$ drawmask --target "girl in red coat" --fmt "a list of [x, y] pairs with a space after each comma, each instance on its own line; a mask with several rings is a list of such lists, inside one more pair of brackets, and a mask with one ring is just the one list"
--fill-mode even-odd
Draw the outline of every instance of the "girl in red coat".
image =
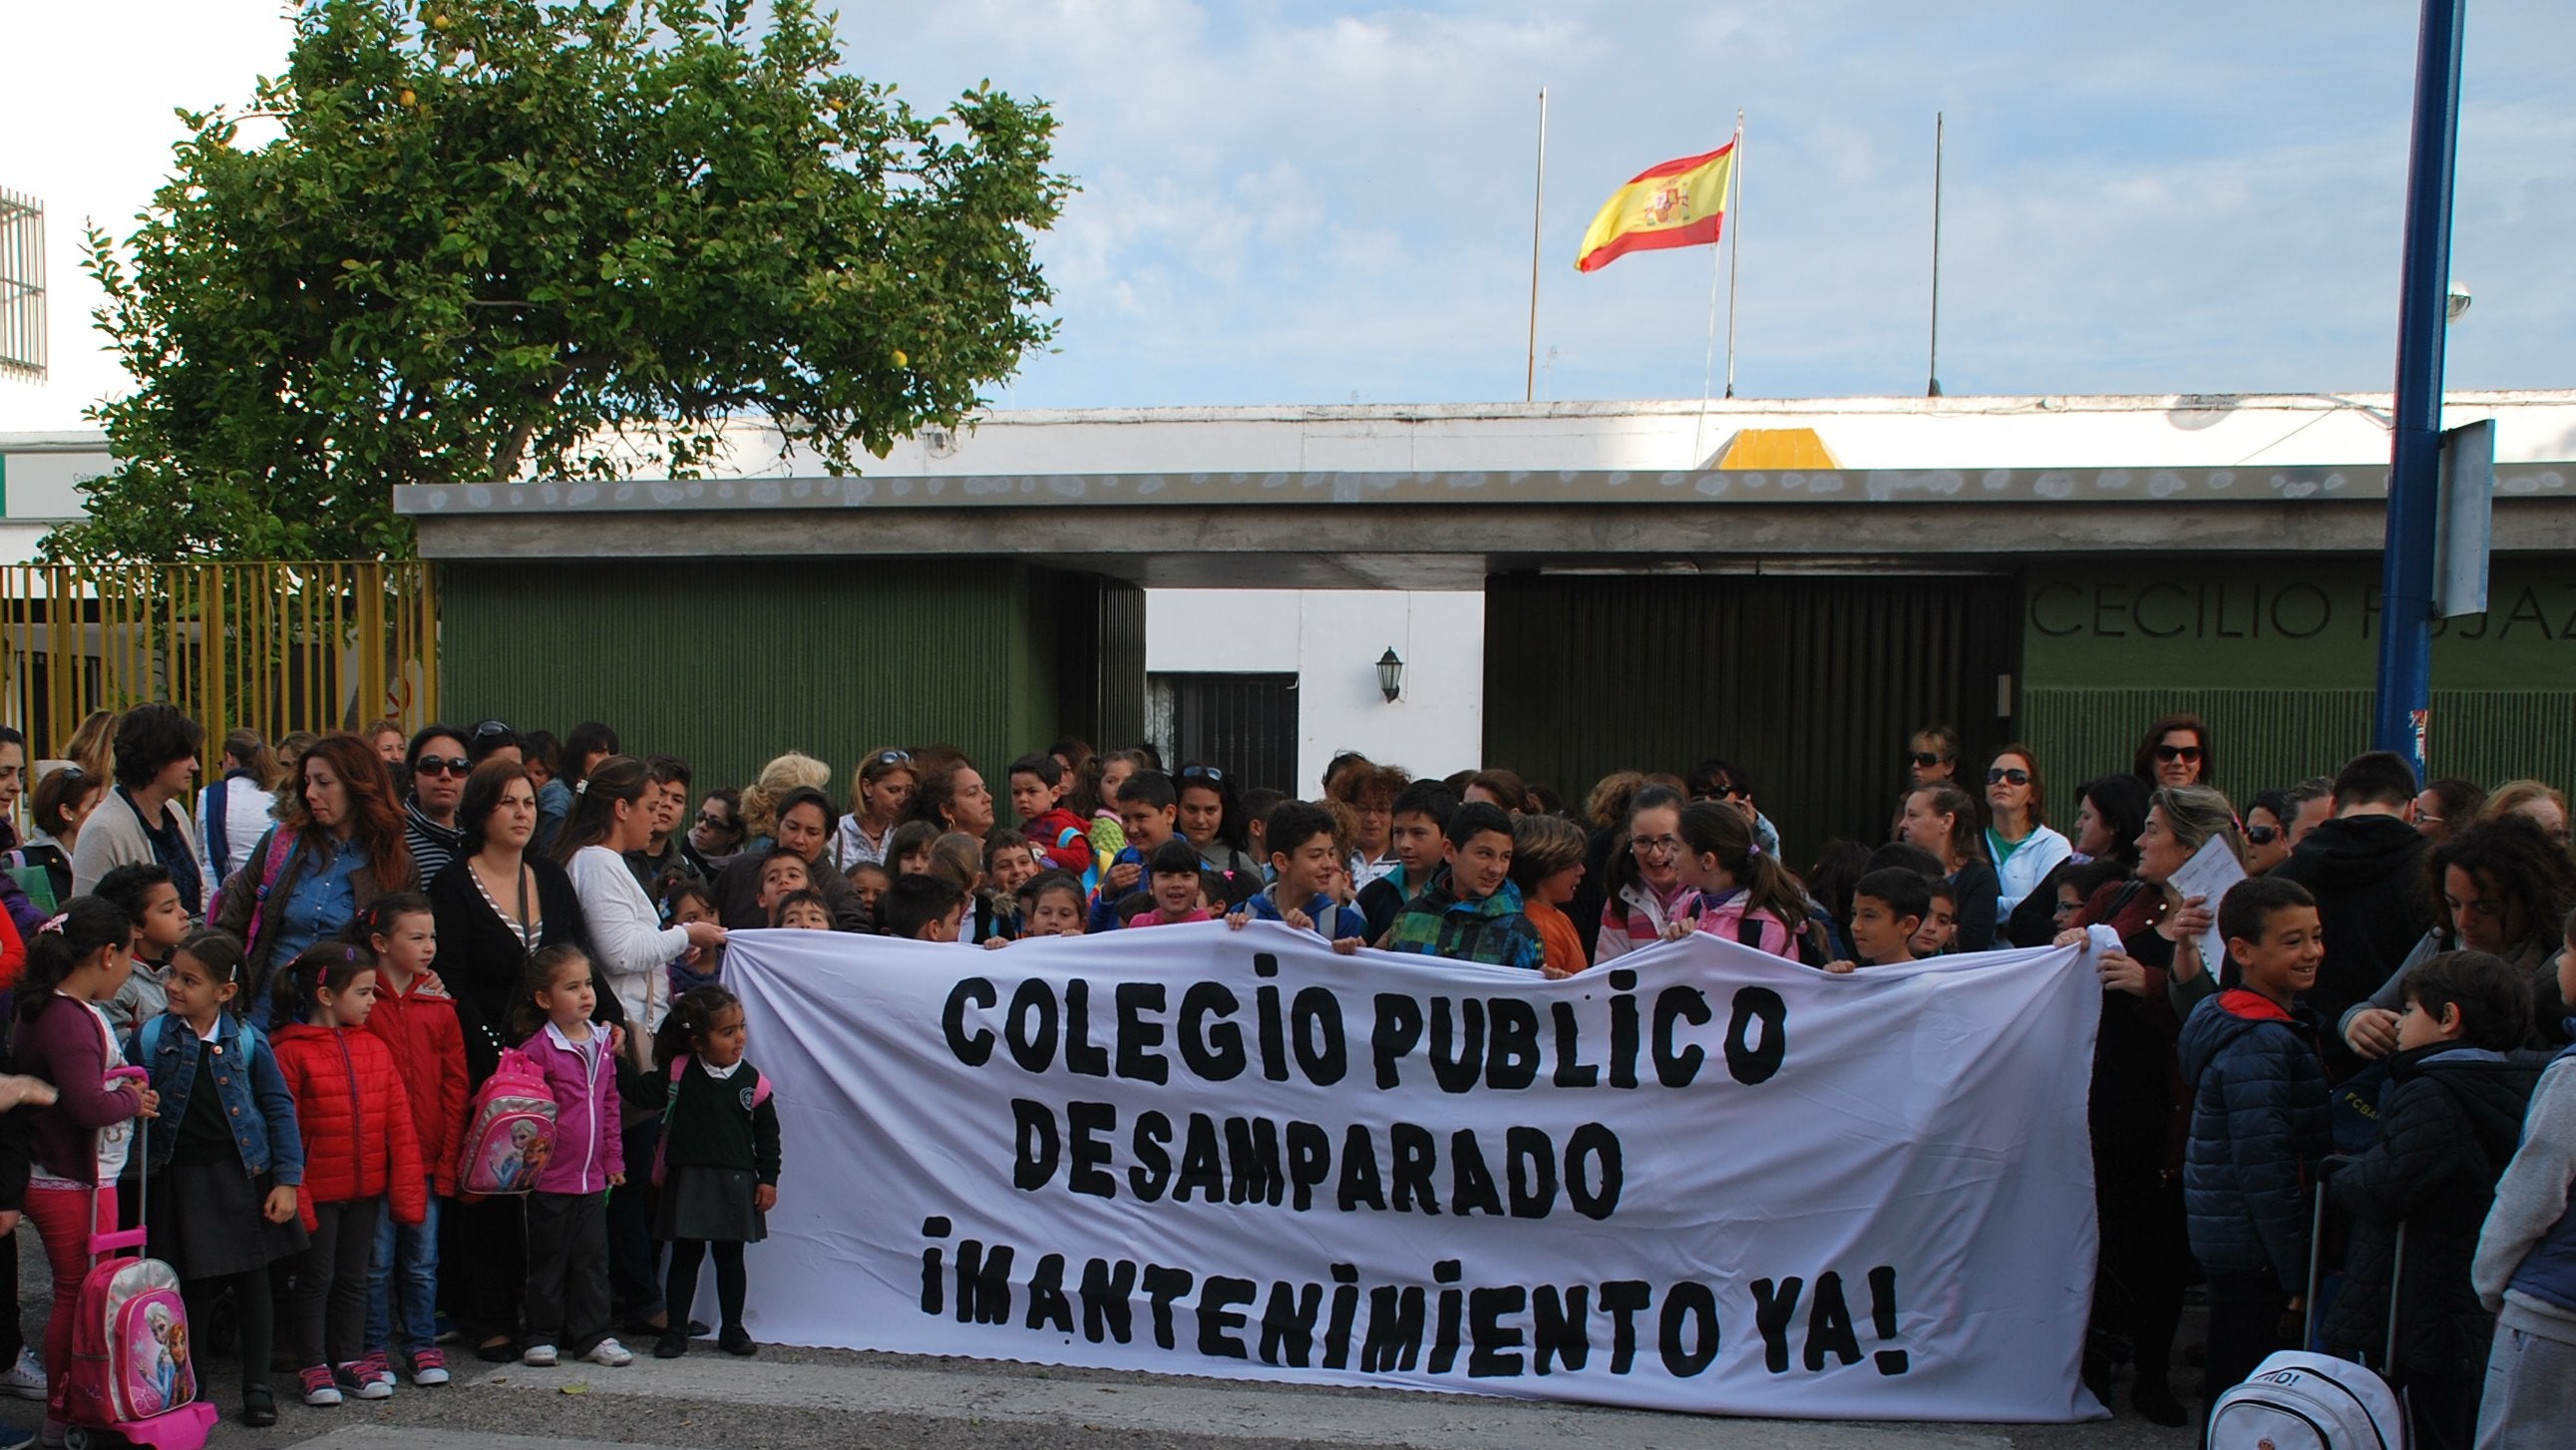
[[430, 968], [438, 947], [432, 906], [422, 894], [403, 892], [380, 896], [360, 912], [350, 933], [373, 951], [378, 966], [374, 1007], [365, 1025], [391, 1052], [410, 1104], [427, 1187], [425, 1219], [415, 1228], [383, 1218], [374, 1237], [362, 1375], [388, 1386], [394, 1381], [389, 1352], [397, 1327], [407, 1342], [415, 1385], [442, 1386], [450, 1380], [435, 1330], [440, 1202], [456, 1192], [455, 1165], [468, 1099], [464, 1038], [455, 1004]]
[[367, 948], [330, 941], [300, 953], [281, 977], [273, 1054], [296, 1104], [306, 1162], [304, 1192], [298, 1204], [312, 1243], [296, 1267], [286, 1313], [299, 1357], [304, 1403], [315, 1406], [340, 1405], [344, 1389], [363, 1399], [386, 1399], [394, 1389], [389, 1379], [365, 1375], [360, 1361], [368, 1300], [369, 1270], [379, 1216], [388, 1206], [397, 1224], [421, 1225], [426, 1215], [426, 1185], [412, 1108], [392, 1053], [365, 1026], [375, 1002], [377, 964]]

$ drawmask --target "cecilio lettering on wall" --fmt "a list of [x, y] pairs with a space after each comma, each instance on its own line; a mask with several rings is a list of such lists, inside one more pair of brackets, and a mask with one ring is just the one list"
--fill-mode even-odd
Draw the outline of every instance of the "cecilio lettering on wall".
[[[2357, 602], [2310, 582], [2172, 581], [2080, 583], [2057, 579], [2032, 588], [2027, 620], [2034, 634], [2054, 638], [2066, 637], [2212, 640], [2277, 638], [2297, 641], [2328, 637], [2341, 613], [2361, 640], [2374, 639], [2381, 593], [2371, 585]], [[2547, 587], [2567, 597], [2544, 601], [2544, 586], [2524, 586], [2483, 615], [2436, 621], [2434, 634], [2466, 641], [2521, 639], [2576, 642], [2576, 580]]]

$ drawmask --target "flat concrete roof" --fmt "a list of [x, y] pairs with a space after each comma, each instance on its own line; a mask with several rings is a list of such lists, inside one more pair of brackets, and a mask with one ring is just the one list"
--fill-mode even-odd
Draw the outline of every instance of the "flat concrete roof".
[[[1271, 472], [900, 476], [417, 486], [396, 489], [396, 510], [415, 520], [424, 556], [452, 560], [608, 559], [742, 557], [1013, 557], [1165, 587], [1475, 588], [1498, 572], [1989, 571], [2043, 556], [2123, 556], [2151, 550], [2239, 556], [2306, 554], [2377, 555], [2382, 543], [2387, 466], [2350, 467], [1756, 471]], [[2503, 553], [2576, 551], [2576, 463], [2522, 463], [2497, 466], [2496, 543]]]

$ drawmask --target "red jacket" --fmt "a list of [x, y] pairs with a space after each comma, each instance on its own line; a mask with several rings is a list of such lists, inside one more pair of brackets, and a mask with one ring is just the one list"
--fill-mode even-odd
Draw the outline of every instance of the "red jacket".
[[1071, 810], [1060, 805], [1023, 824], [1022, 829], [1042, 863], [1041, 869], [1061, 869], [1080, 876], [1090, 870], [1094, 863], [1086, 824]]
[[463, 1033], [452, 996], [430, 987], [428, 975], [416, 978], [409, 992], [397, 993], [380, 970], [376, 997], [366, 1028], [389, 1048], [411, 1105], [417, 1144], [434, 1193], [450, 1197], [456, 1193], [455, 1170], [469, 1096]]
[[386, 1195], [396, 1222], [415, 1225], [424, 1221], [427, 1207], [425, 1178], [411, 1106], [393, 1055], [380, 1038], [363, 1029], [335, 1029], [295, 1022], [278, 1029], [271, 1040], [277, 1064], [295, 1101], [307, 1166], [298, 1208], [309, 1232], [318, 1225], [312, 1205]]

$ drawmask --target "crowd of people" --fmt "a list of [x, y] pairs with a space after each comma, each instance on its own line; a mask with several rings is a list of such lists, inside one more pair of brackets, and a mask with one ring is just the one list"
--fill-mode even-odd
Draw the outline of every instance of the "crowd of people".
[[[729, 931], [768, 926], [873, 933], [1003, 951], [1019, 940], [1192, 922], [1274, 920], [1329, 941], [1567, 976], [1698, 931], [1832, 974], [1996, 947], [2088, 943], [2103, 1001], [2088, 1096], [2101, 1245], [2083, 1375], [2107, 1402], [2124, 1367], [2140, 1414], [2183, 1424], [2170, 1378], [2188, 1286], [2205, 1284], [2204, 1392], [2215, 1395], [2304, 1330], [2312, 1193], [2337, 1206], [2343, 1289], [2314, 1338], [2405, 1383], [2424, 1444], [2522, 1445], [2521, 1426], [2576, 1423], [2576, 1070], [2565, 1049], [2576, 982], [2576, 874], [2564, 798], [2542, 782], [2419, 781], [2401, 757], [2365, 753], [2330, 777], [2225, 795], [2210, 727], [2189, 714], [2154, 721], [2131, 761], [2052, 802], [2037, 752], [2015, 743], [1977, 764], [1941, 726], [1906, 741], [1883, 841], [1836, 837], [1793, 871], [1746, 764], [1713, 758], [1680, 775], [1617, 771], [1574, 801], [1499, 767], [1431, 777], [1345, 753], [1305, 799], [1211, 763], [1065, 740], [985, 770], [952, 746], [881, 747], [860, 757], [837, 798], [829, 762], [790, 751], [741, 788], [700, 782], [678, 756], [627, 751], [608, 725], [521, 732], [500, 721], [222, 742], [222, 777], [190, 795], [205, 733], [177, 709], [154, 704], [90, 722], [30, 791], [24, 738], [0, 728], [0, 976], [14, 991], [14, 1076], [0, 1080], [0, 1209], [34, 1221], [56, 1277], [43, 1361], [22, 1349], [0, 1388], [59, 1396], [88, 1224], [147, 1207], [152, 1250], [179, 1268], [193, 1310], [239, 1339], [246, 1418], [270, 1422], [275, 1302], [308, 1405], [445, 1382], [444, 1341], [494, 1360], [628, 1362], [617, 1332], [686, 1354], [699, 1269], [714, 1258], [723, 1349], [746, 1354], [744, 1258], [779, 1190], [778, 1128], [722, 964]], [[559, 1142], [525, 1194], [468, 1192], [474, 1105], [528, 1076], [555, 1102]], [[2395, 1362], [2385, 1364], [2391, 1275], [2401, 1277]], [[125, 1134], [153, 1118], [148, 1180]], [[2215, 859], [2233, 887], [2194, 894]], [[150, 1079], [98, 1087], [124, 1061]]]

